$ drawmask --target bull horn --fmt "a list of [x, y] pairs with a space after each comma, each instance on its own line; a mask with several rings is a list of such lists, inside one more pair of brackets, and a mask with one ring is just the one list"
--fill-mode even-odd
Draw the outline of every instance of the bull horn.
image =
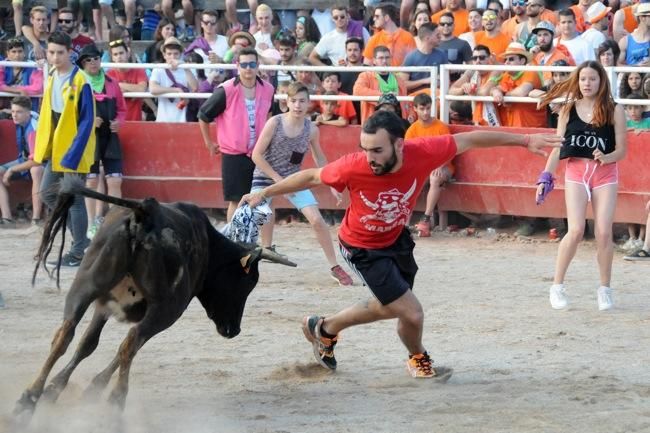
[[281, 255], [266, 248], [259, 248], [261, 258], [277, 263], [292, 267], [297, 267], [297, 264], [289, 260]]

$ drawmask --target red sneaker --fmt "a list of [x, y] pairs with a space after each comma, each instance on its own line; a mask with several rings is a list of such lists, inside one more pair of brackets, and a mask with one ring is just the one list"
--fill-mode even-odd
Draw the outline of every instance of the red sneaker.
[[331, 277], [336, 281], [342, 286], [346, 286], [353, 285], [353, 281], [349, 274], [346, 273], [340, 265], [337, 265], [331, 269]]
[[416, 225], [416, 229], [419, 237], [430, 237], [431, 235], [431, 222], [429, 221], [422, 220]]

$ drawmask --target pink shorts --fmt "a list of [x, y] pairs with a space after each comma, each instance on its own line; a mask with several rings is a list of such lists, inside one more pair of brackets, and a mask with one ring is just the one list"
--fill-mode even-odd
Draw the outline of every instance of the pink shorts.
[[567, 162], [565, 177], [565, 183], [578, 183], [584, 185], [587, 192], [589, 201], [591, 200], [591, 191], [607, 185], [618, 184], [618, 170], [617, 163], [602, 165], [597, 161], [580, 158], [570, 158]]

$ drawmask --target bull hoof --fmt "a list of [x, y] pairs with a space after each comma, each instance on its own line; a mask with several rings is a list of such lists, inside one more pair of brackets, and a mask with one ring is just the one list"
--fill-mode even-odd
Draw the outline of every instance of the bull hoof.
[[126, 393], [122, 392], [118, 390], [113, 390], [110, 395], [108, 399], [108, 402], [120, 411], [123, 411], [125, 406], [126, 397]]
[[23, 416], [31, 417], [31, 416], [35, 410], [36, 404], [38, 401], [38, 397], [28, 390], [24, 391], [20, 399], [16, 403], [13, 413], [14, 417], [25, 417]]

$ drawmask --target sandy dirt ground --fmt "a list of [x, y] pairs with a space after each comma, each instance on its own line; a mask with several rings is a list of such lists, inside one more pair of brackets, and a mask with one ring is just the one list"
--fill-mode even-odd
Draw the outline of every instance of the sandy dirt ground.
[[[337, 348], [338, 370], [332, 374], [317, 365], [299, 327], [304, 314], [329, 314], [370, 296], [360, 283], [350, 288], [339, 287], [329, 278], [324, 259], [309, 228], [298, 224], [276, 228], [278, 249], [300, 263], [297, 269], [263, 263], [260, 282], [249, 298], [240, 336], [229, 341], [220, 337], [196, 300], [175, 325], [146, 344], [137, 356], [131, 371], [130, 392], [124, 414], [120, 417], [102, 398], [96, 402], [81, 400], [81, 393], [93, 376], [110, 362], [128, 327], [112, 320], [106, 326], [98, 350], [81, 364], [56, 406], [39, 405], [30, 427], [20, 431], [64, 433], [179, 432], [522, 432], [650, 432], [650, 268], [647, 263], [626, 263], [617, 252], [614, 264], [615, 309], [604, 314], [596, 309], [595, 243], [583, 242], [566, 281], [572, 306], [566, 311], [553, 311], [547, 301], [557, 244], [540, 240], [529, 242], [464, 237], [437, 233], [431, 239], [417, 239], [416, 255], [420, 268], [415, 287], [426, 314], [424, 341], [437, 364], [455, 368], [454, 375], [446, 385], [407, 377], [404, 366], [406, 354], [396, 335], [394, 320], [344, 330]], [[10, 415], [15, 402], [41, 366], [62, 315], [65, 294], [75, 273], [64, 270], [61, 294], [42, 272], [34, 288], [30, 286], [33, 254], [40, 236], [35, 228], [0, 232], [0, 289], [8, 305], [0, 313], [0, 432], [11, 431]], [[71, 355], [71, 348], [53, 371], [57, 372]], [[79, 338], [89, 318], [89, 311], [77, 333]]]

